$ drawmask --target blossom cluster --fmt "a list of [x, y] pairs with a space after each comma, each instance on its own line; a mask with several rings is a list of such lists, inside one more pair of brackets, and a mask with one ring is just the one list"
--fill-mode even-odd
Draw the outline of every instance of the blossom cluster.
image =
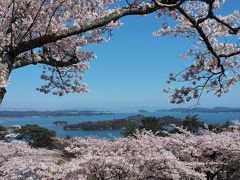
[[87, 179], [91, 178], [106, 179], [170, 179], [178, 180], [183, 179], [199, 179], [206, 180], [209, 175], [213, 175], [224, 170], [224, 167], [236, 165], [240, 159], [240, 129], [237, 124], [229, 129], [219, 133], [207, 131], [202, 132], [202, 134], [197, 136], [190, 133], [183, 129], [179, 128], [180, 134], [175, 134], [164, 137], [155, 136], [152, 132], [145, 131], [137, 133], [135, 137], [120, 138], [114, 140], [110, 140], [95, 138], [86, 138], [58, 139], [59, 142], [65, 145], [65, 153], [71, 154], [72, 158], [67, 157], [60, 151], [56, 150], [34, 149], [31, 148], [23, 142], [17, 141], [10, 143], [0, 142], [0, 179]]

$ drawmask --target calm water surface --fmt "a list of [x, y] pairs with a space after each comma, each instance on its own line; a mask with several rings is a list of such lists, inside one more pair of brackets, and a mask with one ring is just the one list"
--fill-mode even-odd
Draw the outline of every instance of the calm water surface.
[[[55, 130], [58, 137], [64, 137], [68, 136], [73, 137], [88, 137], [93, 136], [105, 138], [117, 137], [121, 137], [121, 132], [118, 130], [96, 131], [83, 131], [79, 130], [71, 131], [64, 131], [62, 126], [57, 126], [53, 124], [54, 121], [58, 121], [60, 120], [67, 121], [68, 124], [73, 124], [86, 121], [112, 120], [114, 119], [125, 118], [132, 115], [136, 115], [141, 114], [147, 116], [154, 116], [158, 117], [165, 116], [172, 116], [182, 118], [190, 113], [170, 112], [150, 112], [148, 113], [118, 113], [110, 115], [85, 116], [73, 116], [51, 117], [47, 117], [41, 118], [35, 117], [13, 118], [0, 118], [0, 125], [7, 127], [14, 125], [36, 124], [40, 126], [45, 127], [52, 130]], [[223, 123], [227, 121], [236, 120], [240, 120], [240, 113], [193, 113], [198, 115], [199, 118], [208, 123]]]

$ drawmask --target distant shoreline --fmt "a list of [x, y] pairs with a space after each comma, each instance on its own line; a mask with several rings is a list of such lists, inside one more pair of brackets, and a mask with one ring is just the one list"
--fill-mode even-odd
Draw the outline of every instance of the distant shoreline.
[[[70, 116], [74, 117], [79, 116], [93, 116], [110, 115], [119, 114], [117, 113], [113, 113], [109, 111], [104, 111], [78, 110], [69, 110], [49, 111], [38, 111], [32, 110], [34, 111], [0, 111], [0, 119], [9, 118], [45, 118]], [[163, 112], [167, 112], [171, 113], [172, 112], [187, 113], [191, 114], [196, 113], [240, 113], [240, 108], [220, 107], [216, 107], [214, 108], [179, 108], [165, 109], [161, 109], [154, 111], [149, 111], [142, 109], [141, 109], [137, 112], [134, 113], [138, 114], [136, 113], [152, 113], [156, 112], [159, 113]]]
[[98, 111], [76, 111], [64, 110], [62, 111], [0, 111], [0, 118], [23, 118], [27, 117], [36, 118], [46, 118], [53, 117], [70, 116], [88, 116], [105, 115], [113, 115], [114, 113]]
[[240, 112], [240, 108], [236, 108], [222, 107], [216, 107], [212, 108], [175, 108], [163, 110], [158, 110], [155, 112], [174, 112], [191, 113], [238, 113]]
[[191, 110], [187, 111], [180, 111], [166, 110], [158, 110], [155, 112], [173, 112], [184, 113], [188, 114], [189, 112], [189, 114], [196, 113], [215, 113], [213, 114], [222, 113], [240, 113], [240, 111], [218, 111], [220, 112], [208, 111], [209, 112], [205, 111], [207, 112], [203, 111], [189, 111]]

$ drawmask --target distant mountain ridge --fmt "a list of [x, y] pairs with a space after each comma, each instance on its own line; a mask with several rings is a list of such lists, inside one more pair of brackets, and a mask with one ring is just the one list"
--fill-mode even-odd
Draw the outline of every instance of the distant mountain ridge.
[[83, 111], [75, 110], [61, 110], [59, 111], [0, 111], [0, 118], [3, 117], [35, 117], [33, 116], [40, 117], [46, 117], [53, 116], [51, 117], [64, 116], [79, 116], [83, 115], [87, 116], [98, 115], [109, 115], [114, 113], [105, 112], [101, 111], [91, 111], [87, 110]]
[[188, 112], [186, 113], [195, 112], [210, 113], [228, 112], [240, 112], [240, 108], [223, 107], [215, 107], [213, 108], [176, 108], [161, 110], [157, 110], [157, 112]]

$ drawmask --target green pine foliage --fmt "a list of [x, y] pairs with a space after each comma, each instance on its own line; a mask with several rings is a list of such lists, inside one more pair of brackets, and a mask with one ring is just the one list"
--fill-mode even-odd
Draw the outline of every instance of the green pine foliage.
[[37, 125], [26, 125], [19, 129], [14, 132], [19, 134], [16, 139], [20, 139], [26, 141], [31, 147], [38, 148], [46, 148], [51, 149], [56, 148], [56, 145], [53, 139], [56, 135], [56, 132], [54, 131], [48, 130], [47, 128], [41, 127]]

